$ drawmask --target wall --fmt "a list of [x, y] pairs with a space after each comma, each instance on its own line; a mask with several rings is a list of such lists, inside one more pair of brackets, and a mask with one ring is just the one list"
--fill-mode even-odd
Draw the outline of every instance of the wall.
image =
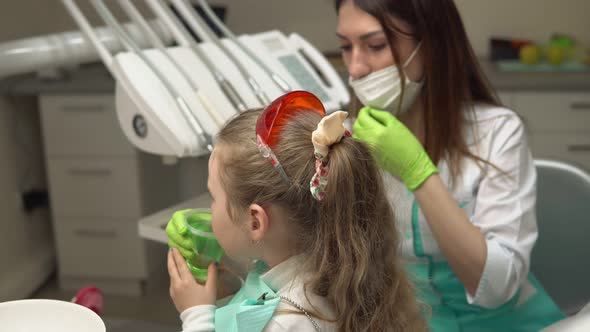
[[542, 43], [547, 41], [554, 32], [566, 33], [573, 36], [590, 48], [590, 0], [564, 0], [560, 1], [544, 0], [455, 0], [461, 12], [468, 34], [477, 54], [482, 55], [488, 54], [488, 41], [491, 36], [515, 37], [529, 39]]
[[[556, 31], [573, 35], [586, 44], [590, 44], [590, 0], [564, 0], [560, 1], [546, 0], [456, 0], [456, 1], [477, 54], [484, 55], [488, 53], [488, 40], [490, 36], [502, 36], [528, 38], [541, 42], [547, 40], [552, 33]], [[249, 33], [278, 28], [286, 33], [297, 31], [323, 51], [336, 51], [338, 46], [333, 32], [336, 25], [336, 19], [331, 0], [210, 0], [211, 4], [229, 5], [227, 20], [230, 28], [237, 33]], [[0, 13], [0, 41], [4, 41], [61, 31], [77, 29], [59, 0], [20, 0], [3, 3]], [[87, 1], [76, 1], [95, 23], [99, 21]], [[23, 18], [27, 16], [27, 21], [23, 25]], [[139, 6], [143, 1], [135, 1]], [[118, 8], [113, 4], [112, 9]]]
[[[0, 7], [0, 41], [5, 41], [42, 35], [70, 30], [78, 30], [77, 26], [66, 10], [61, 0], [19, 0], [17, 1], [3, 1]], [[97, 24], [104, 25], [102, 21], [98, 18], [88, 0], [74, 0], [81, 9], [88, 17], [93, 25]], [[118, 6], [109, 6], [114, 9], [116, 16], [122, 18], [121, 10], [117, 10]], [[109, 0], [105, 2], [116, 4], [115, 1]], [[132, 0], [138, 4], [144, 1]]]
[[[544, 0], [456, 0], [476, 52], [481, 55], [487, 54], [489, 36], [502, 36], [528, 38], [542, 42], [548, 39], [551, 34], [556, 31], [572, 35], [590, 45], [590, 0], [564, 0], [560, 1]], [[336, 25], [336, 17], [331, 0], [210, 0], [211, 4], [229, 5], [227, 21], [231, 29], [238, 33], [249, 33], [277, 28], [287, 33], [297, 31], [323, 51], [337, 51], [337, 43], [333, 33]], [[21, 0], [6, 2], [0, 12], [0, 41], [4, 41], [68, 30], [77, 29], [63, 7], [60, 0]], [[88, 2], [79, 0], [77, 2], [85, 13], [88, 13], [93, 22], [100, 22]], [[142, 1], [133, 1], [146, 12]], [[119, 8], [113, 4], [112, 9]], [[23, 24], [24, 16], [27, 23]]]
[[[230, 28], [237, 33], [248, 33], [264, 31], [277, 28], [287, 33], [296, 31], [301, 34], [323, 50], [335, 50], [337, 46], [333, 31], [336, 19], [331, 0], [299, 0], [295, 1], [279, 0], [208, 0], [211, 5], [225, 5], [230, 7], [227, 13], [227, 22]], [[63, 6], [60, 0], [19, 0], [4, 4], [0, 8], [0, 42], [70, 30], [79, 30]], [[104, 25], [87, 0], [76, 0], [77, 3], [93, 24]], [[140, 10], [149, 17], [153, 16], [146, 5], [141, 0], [133, 0]], [[106, 1], [117, 17], [125, 18], [115, 1]], [[23, 17], [27, 17], [26, 22], [36, 22], [23, 24]]]

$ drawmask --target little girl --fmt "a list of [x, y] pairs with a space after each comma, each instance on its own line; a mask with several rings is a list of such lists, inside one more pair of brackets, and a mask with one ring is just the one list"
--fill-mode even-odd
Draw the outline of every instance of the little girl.
[[206, 285], [199, 285], [192, 276], [181, 253], [189, 249], [182, 226], [171, 221], [167, 230], [173, 248], [168, 257], [168, 268], [171, 280], [170, 294], [183, 322], [183, 331], [425, 331], [426, 327], [398, 254], [399, 242], [392, 211], [385, 196], [380, 174], [367, 146], [349, 136], [343, 125], [347, 113], [337, 112], [326, 117], [322, 103], [309, 92], [295, 91], [281, 97], [263, 110], [247, 111], [234, 118], [220, 131], [215, 148], [209, 160], [208, 188], [213, 200], [211, 206], [213, 231], [227, 255], [236, 260], [257, 260], [245, 283], [228, 305], [216, 308], [216, 266], [210, 265]]

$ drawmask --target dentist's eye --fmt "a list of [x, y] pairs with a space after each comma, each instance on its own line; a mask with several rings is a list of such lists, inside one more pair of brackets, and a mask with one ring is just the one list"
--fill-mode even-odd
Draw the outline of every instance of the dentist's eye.
[[351, 51], [352, 47], [351, 45], [342, 45], [341, 44], [340, 49], [343, 52], [347, 52]]
[[369, 45], [368, 47], [373, 51], [379, 51], [384, 50], [387, 46], [386, 42], [381, 44]]

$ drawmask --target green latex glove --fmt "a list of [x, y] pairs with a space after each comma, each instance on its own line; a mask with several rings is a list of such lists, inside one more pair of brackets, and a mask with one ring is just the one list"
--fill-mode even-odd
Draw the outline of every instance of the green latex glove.
[[433, 174], [438, 173], [438, 170], [432, 162], [423, 147], [410, 130], [389, 112], [376, 110], [369, 107], [365, 107], [360, 110], [357, 120], [354, 125], [354, 131], [353, 138], [361, 140], [365, 142], [374, 149], [374, 154], [379, 166], [393, 175], [401, 179], [411, 191], [415, 190]]
[[185, 259], [188, 260], [192, 259], [196, 255], [193, 251], [193, 245], [187, 228], [185, 224], [185, 214], [191, 211], [193, 209], [186, 209], [174, 213], [171, 219], [168, 223], [166, 229], [166, 235], [167, 233], [169, 247], [173, 248], [177, 248]]

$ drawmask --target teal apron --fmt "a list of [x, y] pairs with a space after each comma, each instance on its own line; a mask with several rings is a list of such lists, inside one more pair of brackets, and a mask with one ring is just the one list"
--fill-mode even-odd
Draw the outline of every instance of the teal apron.
[[[238, 332], [257, 332], [262, 331], [273, 315], [281, 299], [277, 297], [275, 291], [268, 286], [259, 276], [267, 270], [267, 266], [259, 260], [253, 271], [249, 273], [244, 284], [228, 304], [215, 310], [215, 318], [214, 322], [216, 331]], [[271, 298], [267, 300], [264, 298]]]
[[435, 262], [430, 255], [425, 254], [422, 243], [418, 220], [419, 205], [414, 201], [412, 209], [412, 226], [414, 249], [415, 255], [425, 262], [408, 264], [407, 270], [415, 285], [418, 298], [431, 307], [429, 326], [433, 332], [467, 332], [476, 331], [480, 332], [493, 331], [521, 332], [538, 331], [547, 326], [566, 317], [553, 302], [531, 273], [527, 278], [537, 292], [523, 303], [517, 304], [520, 292], [515, 295], [511, 301], [495, 309], [488, 309], [467, 303], [464, 287], [446, 262]]

